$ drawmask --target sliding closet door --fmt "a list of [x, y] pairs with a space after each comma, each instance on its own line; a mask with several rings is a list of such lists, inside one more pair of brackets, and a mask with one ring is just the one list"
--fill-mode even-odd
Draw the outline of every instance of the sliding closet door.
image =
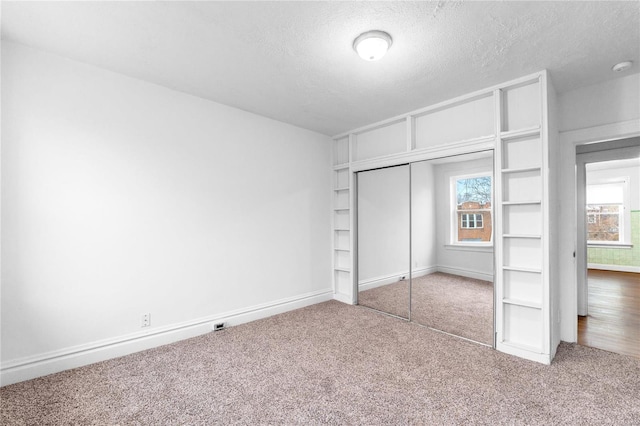
[[494, 317], [492, 201], [493, 156], [490, 152], [471, 154], [419, 162], [411, 164], [411, 256], [412, 273], [411, 292], [411, 320], [423, 325], [485, 344], [493, 345]]
[[409, 318], [410, 288], [409, 290], [410, 246], [410, 170], [408, 165], [404, 165], [361, 172], [357, 173], [357, 252], [358, 274], [358, 304], [404, 318]]

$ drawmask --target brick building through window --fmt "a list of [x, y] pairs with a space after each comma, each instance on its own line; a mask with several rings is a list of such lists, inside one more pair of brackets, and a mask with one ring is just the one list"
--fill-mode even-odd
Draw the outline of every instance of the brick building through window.
[[492, 233], [491, 206], [491, 202], [481, 203], [473, 201], [468, 201], [457, 205], [458, 227], [457, 233], [459, 242], [490, 242]]

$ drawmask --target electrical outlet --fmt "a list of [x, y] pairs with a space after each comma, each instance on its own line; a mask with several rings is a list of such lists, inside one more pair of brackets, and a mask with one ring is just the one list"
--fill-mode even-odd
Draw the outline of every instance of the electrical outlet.
[[150, 325], [150, 313], [143, 313], [145, 314], [141, 314], [140, 318], [141, 326], [142, 328], [151, 326]]
[[223, 322], [221, 323], [217, 323], [213, 325], [213, 330], [216, 331], [223, 330], [225, 327], [225, 323]]

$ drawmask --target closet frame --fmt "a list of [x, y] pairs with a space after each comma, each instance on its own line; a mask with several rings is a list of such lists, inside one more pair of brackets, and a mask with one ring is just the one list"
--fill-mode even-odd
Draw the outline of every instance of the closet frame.
[[[557, 161], [557, 130], [549, 109], [555, 107], [555, 94], [546, 70], [337, 135], [333, 139], [334, 208], [333, 215], [333, 282], [335, 299], [350, 304], [357, 304], [357, 265], [354, 251], [356, 247], [355, 174], [360, 171], [494, 149], [494, 224], [495, 348], [500, 351], [549, 365], [559, 344], [558, 273], [556, 244], [550, 244], [556, 233], [556, 202], [551, 162]], [[348, 218], [349, 227], [339, 226]], [[524, 227], [528, 222], [532, 228]]]

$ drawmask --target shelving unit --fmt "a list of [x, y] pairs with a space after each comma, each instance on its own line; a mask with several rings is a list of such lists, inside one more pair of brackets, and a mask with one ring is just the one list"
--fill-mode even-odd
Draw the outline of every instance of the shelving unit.
[[349, 303], [353, 302], [349, 290], [352, 282], [351, 267], [352, 252], [351, 211], [351, 173], [350, 166], [352, 147], [352, 137], [349, 136], [334, 140], [333, 151], [333, 215], [332, 219], [333, 237], [333, 281], [334, 293], [338, 299]]
[[[496, 188], [496, 198], [499, 204], [500, 216], [497, 231], [502, 240], [497, 258], [497, 297], [501, 306], [497, 313], [497, 347], [523, 349], [534, 354], [544, 354], [548, 352], [548, 331], [544, 329], [545, 321], [541, 320], [548, 314], [548, 298], [545, 285], [547, 264], [543, 248], [546, 237], [543, 233], [544, 213], [546, 205], [543, 172], [545, 151], [541, 109], [541, 102], [534, 102], [541, 99], [542, 83], [537, 79], [526, 83], [504, 88], [496, 91], [499, 114], [496, 125], [500, 131], [496, 148], [496, 165], [500, 171]], [[528, 107], [515, 112], [509, 109], [510, 101]], [[530, 103], [521, 101], [530, 97]]]

